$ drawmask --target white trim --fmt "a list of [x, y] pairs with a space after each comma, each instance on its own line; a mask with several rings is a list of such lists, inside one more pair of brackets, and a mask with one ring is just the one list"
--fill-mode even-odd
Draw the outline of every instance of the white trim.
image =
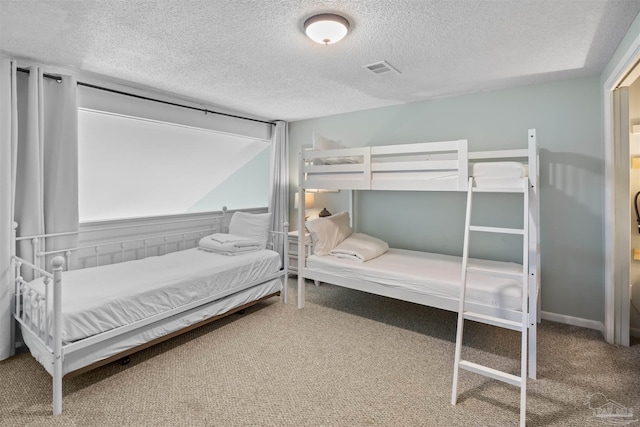
[[625, 72], [635, 63], [640, 54], [640, 35], [638, 35], [615, 66], [609, 75], [605, 77], [603, 88], [604, 136], [604, 155], [605, 171], [604, 176], [605, 180], [604, 195], [604, 239], [605, 273], [604, 282], [605, 296], [605, 313], [603, 334], [606, 341], [615, 344], [614, 329], [616, 312], [615, 281], [615, 225], [614, 221], [615, 205], [615, 169], [613, 163], [614, 156], [613, 111], [613, 96], [612, 91], [625, 76]]
[[554, 313], [543, 311], [542, 310], [541, 315], [542, 319], [564, 324], [586, 328], [596, 330], [600, 332], [604, 333], [605, 326], [602, 322], [594, 320], [581, 318]]

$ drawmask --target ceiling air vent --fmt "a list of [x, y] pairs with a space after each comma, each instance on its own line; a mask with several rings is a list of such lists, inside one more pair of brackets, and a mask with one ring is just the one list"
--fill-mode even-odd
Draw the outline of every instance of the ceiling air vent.
[[400, 72], [385, 61], [382, 61], [364, 66], [364, 68], [371, 72], [373, 74], [378, 76], [394, 74], [400, 74]]

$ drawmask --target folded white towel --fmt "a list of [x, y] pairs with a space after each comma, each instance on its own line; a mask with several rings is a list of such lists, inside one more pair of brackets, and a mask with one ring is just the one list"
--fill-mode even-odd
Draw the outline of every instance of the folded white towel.
[[375, 237], [367, 235], [363, 233], [353, 233], [330, 251], [330, 255], [340, 258], [352, 259], [356, 261], [364, 262], [377, 257], [381, 255], [389, 249], [389, 247], [387, 243]]
[[235, 247], [255, 246], [260, 244], [256, 240], [248, 238], [232, 235], [230, 234], [216, 233], [208, 237], [212, 240], [221, 244], [229, 244]]
[[252, 251], [261, 249], [261, 242], [246, 238], [225, 234], [218, 233], [213, 235], [203, 237], [199, 242], [198, 246], [202, 249], [213, 252], [222, 253], [227, 255]]

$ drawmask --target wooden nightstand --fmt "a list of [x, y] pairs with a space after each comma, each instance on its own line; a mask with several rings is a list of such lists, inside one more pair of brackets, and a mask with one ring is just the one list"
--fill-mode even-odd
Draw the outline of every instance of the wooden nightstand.
[[[298, 231], [292, 231], [288, 233], [288, 250], [289, 260], [288, 273], [297, 275], [298, 269]], [[307, 257], [311, 254], [312, 250], [312, 243], [311, 238], [309, 233], [307, 232], [304, 237], [305, 247], [305, 257]]]

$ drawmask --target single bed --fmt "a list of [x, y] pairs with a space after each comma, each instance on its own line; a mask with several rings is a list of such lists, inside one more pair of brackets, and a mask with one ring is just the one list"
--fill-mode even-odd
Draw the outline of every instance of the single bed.
[[[53, 272], [45, 272], [21, 258], [14, 257], [16, 269], [15, 313], [24, 341], [31, 353], [53, 377], [53, 412], [58, 415], [62, 409], [62, 376], [69, 374], [78, 374], [125, 356], [281, 293], [286, 301], [286, 289], [283, 285], [288, 263], [275, 250], [267, 249], [268, 235], [281, 234], [284, 243], [288, 225], [283, 232], [269, 232], [270, 214], [251, 214], [237, 211], [232, 217], [228, 233], [199, 234], [197, 247], [129, 261], [63, 272], [64, 259], [58, 256], [52, 260]], [[37, 278], [28, 282], [21, 277], [25, 266], [35, 271]], [[69, 258], [71, 250], [53, 251], [63, 253]]]

